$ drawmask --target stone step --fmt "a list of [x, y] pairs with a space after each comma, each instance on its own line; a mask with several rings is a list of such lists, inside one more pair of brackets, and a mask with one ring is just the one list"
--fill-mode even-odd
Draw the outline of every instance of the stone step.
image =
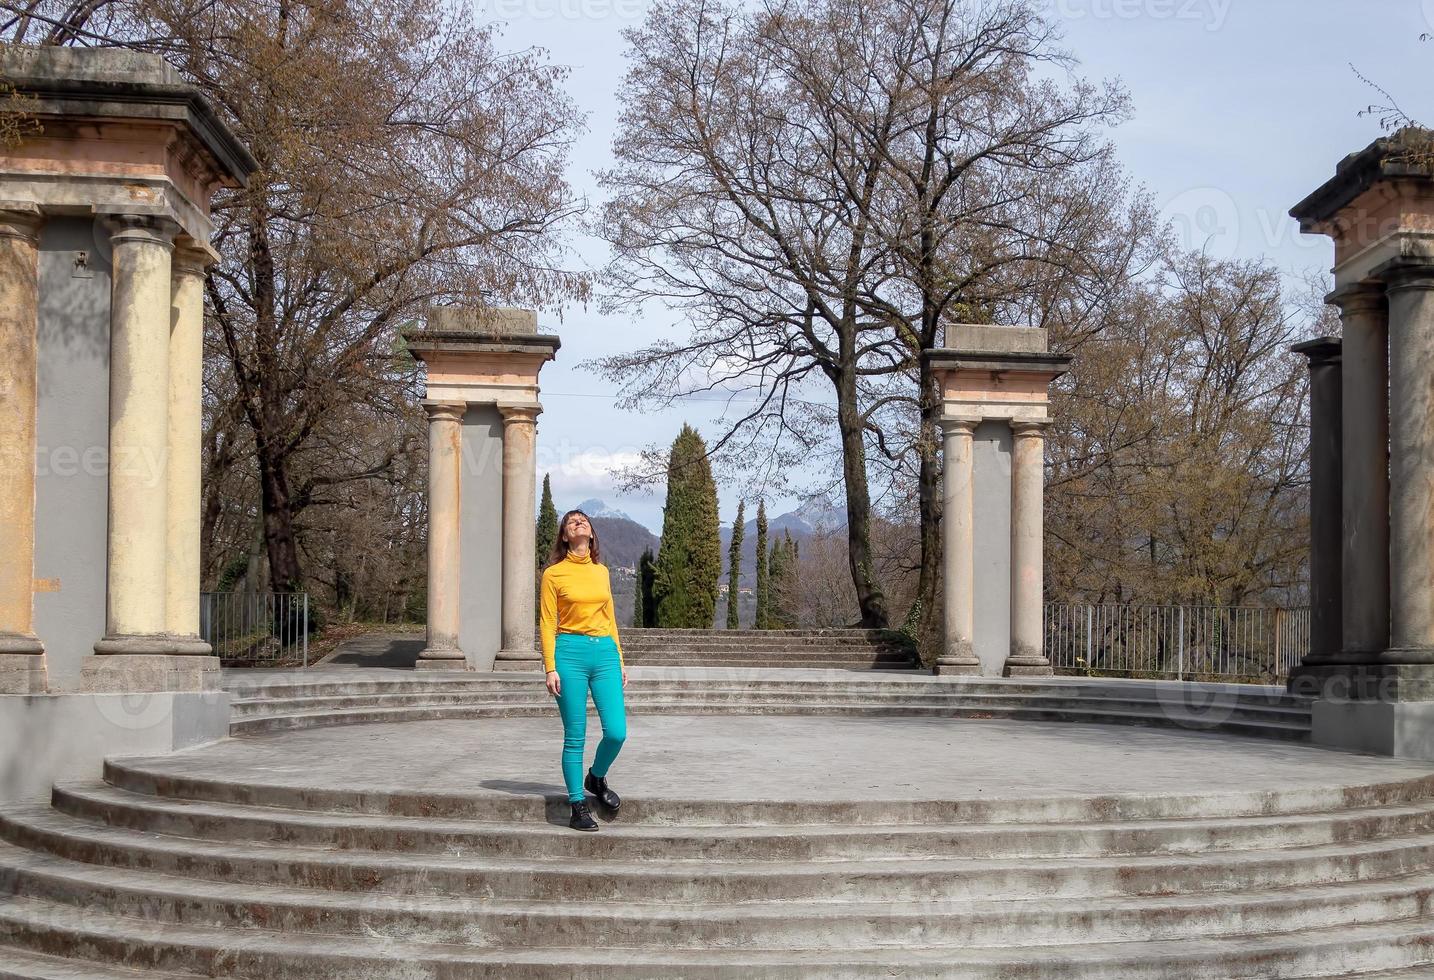
[[[1004, 706], [986, 703], [938, 706], [853, 704], [810, 701], [795, 704], [784, 698], [765, 703], [753, 701], [704, 703], [687, 697], [667, 701], [651, 700], [633, 701], [628, 710], [645, 715], [668, 714], [767, 714], [801, 716], [894, 717], [929, 717], [1071, 722], [1180, 728], [1305, 742], [1309, 737], [1309, 722], [1305, 717], [1284, 722], [1244, 719], [1239, 713], [1222, 710], [1210, 714], [1182, 711], [1179, 706], [1152, 704], [1135, 706], [1118, 703], [1067, 709]], [[267, 734], [313, 727], [405, 721], [502, 717], [539, 717], [554, 711], [552, 704], [494, 702], [486, 704], [420, 705], [393, 708], [371, 707], [345, 710], [264, 714], [238, 718], [231, 723], [230, 735]]]
[[[0, 980], [188, 980], [198, 975], [190, 973], [158, 973], [152, 970], [137, 969], [56, 957], [29, 951], [12, 946], [0, 945]], [[0, 935], [3, 935], [4, 924], [0, 924]]]
[[834, 639], [857, 639], [865, 641], [893, 640], [902, 635], [892, 630], [850, 628], [815, 628], [776, 630], [767, 630], [743, 628], [733, 630], [723, 629], [695, 629], [619, 626], [619, 635], [624, 638], [629, 635], [647, 638], [690, 638], [783, 639], [829, 638]]
[[[859, 676], [844, 675], [811, 677], [800, 673], [777, 677], [738, 670], [674, 670], [667, 674], [651, 668], [636, 668], [629, 676], [629, 689], [702, 690], [710, 688], [812, 692], [829, 691], [858, 692], [918, 689], [992, 693], [1073, 694], [1122, 700], [1136, 698], [1200, 702], [1283, 705], [1309, 710], [1310, 699], [1290, 695], [1281, 688], [1252, 685], [1188, 685], [1177, 682], [1133, 681], [1110, 681], [1057, 677], [1035, 680], [944, 677], [896, 672]], [[241, 675], [225, 677], [225, 688], [242, 700], [260, 696], [289, 697], [479, 689], [527, 690], [542, 680], [516, 676], [507, 672], [445, 672], [438, 676], [416, 676], [410, 672], [389, 671], [381, 678], [366, 676], [349, 678], [346, 671], [275, 672], [247, 671]]]
[[[1066, 795], [952, 799], [834, 799], [815, 807], [801, 800], [644, 797], [625, 798], [620, 819], [622, 826], [755, 827], [810, 827], [813, 823], [848, 828], [899, 824], [927, 826], [973, 823], [1008, 825], [1063, 823], [1094, 825], [1143, 820], [1276, 817], [1289, 814], [1325, 814], [1357, 808], [1424, 804], [1434, 799], [1434, 774], [1415, 778], [1371, 781], [1329, 786], [1201, 793]], [[227, 777], [179, 756], [105, 761], [105, 783], [120, 789], [159, 798], [316, 811], [565, 826], [569, 817], [565, 796], [555, 789], [550, 794], [531, 789], [521, 794], [475, 788], [461, 793], [385, 786], [316, 786], [306, 783], [303, 771], [274, 773], [265, 781]]]
[[163, 970], [185, 970], [225, 977], [303, 977], [307, 980], [372, 980], [375, 976], [519, 980], [577, 975], [615, 980], [663, 980], [743, 976], [837, 980], [893, 976], [955, 980], [1110, 980], [1229, 980], [1233, 977], [1310, 977], [1342, 972], [1405, 969], [1434, 961], [1434, 923], [1429, 917], [1243, 937], [1000, 948], [934, 946], [915, 943], [864, 949], [770, 949], [730, 947], [702, 949], [562, 948], [488, 949], [367, 935], [330, 936], [184, 924], [156, 928], [141, 921], [19, 897], [0, 905], [0, 937], [10, 944], [38, 950], [65, 948], [91, 958]]
[[696, 876], [690, 863], [656, 858], [596, 861], [579, 864], [554, 858], [372, 852], [341, 852], [265, 844], [243, 845], [158, 835], [87, 823], [42, 806], [23, 805], [0, 808], [0, 837], [20, 847], [90, 864], [228, 882], [412, 895], [478, 895], [493, 899], [620, 901], [638, 894], [648, 903], [717, 903], [774, 901], [956, 902], [1045, 898], [1081, 899], [1122, 895], [1190, 895], [1356, 882], [1424, 872], [1434, 867], [1434, 834], [1325, 845], [1182, 855], [1068, 857], [1061, 860], [945, 857], [804, 861], [706, 861]]
[[[908, 659], [882, 658], [868, 656], [852, 657], [831, 654], [815, 655], [802, 659], [743, 655], [723, 656], [700, 651], [680, 652], [673, 654], [657, 652], [650, 654], [637, 653], [624, 661], [627, 667], [670, 668], [696, 667], [738, 669], [823, 669], [845, 671], [905, 671], [929, 673]], [[535, 660], [530, 663], [500, 662], [499, 670], [509, 673], [524, 671], [538, 676], [542, 672], [539, 662]]]
[[0, 882], [31, 899], [141, 920], [151, 923], [340, 935], [356, 934], [485, 947], [528, 948], [566, 946], [700, 949], [723, 944], [769, 948], [857, 949], [912, 943], [933, 946], [994, 948], [1078, 943], [1145, 942], [1297, 931], [1322, 926], [1335, 929], [1363, 923], [1395, 921], [1420, 917], [1434, 888], [1434, 874], [1330, 886], [1245, 892], [1213, 904], [1204, 896], [1145, 896], [1090, 899], [1075, 907], [1063, 899], [885, 902], [879, 903], [830, 901], [683, 905], [608, 900], [598, 903], [508, 900], [487, 897], [338, 892], [269, 885], [204, 880], [91, 866], [0, 845]]
[[1016, 858], [1207, 853], [1213, 851], [1334, 844], [1341, 841], [1434, 833], [1434, 805], [1398, 805], [1262, 817], [1113, 821], [1105, 823], [985, 824], [798, 825], [778, 827], [628, 825], [613, 821], [597, 834], [573, 834], [565, 825], [490, 823], [405, 816], [297, 810], [277, 807], [208, 803], [144, 795], [99, 784], [57, 784], [51, 805], [61, 812], [82, 820], [138, 831], [235, 843], [277, 843], [306, 847], [395, 852], [454, 853], [506, 857], [529, 855], [577, 860], [610, 859], [636, 853], [660, 854], [670, 861], [809, 860], [937, 856]]
[[[541, 684], [534, 683], [517, 690], [495, 692], [486, 690], [378, 693], [241, 700], [230, 704], [234, 718], [377, 707], [433, 706], [455, 704], [551, 704], [552, 698]], [[1055, 691], [1032, 694], [1015, 694], [920, 688], [861, 692], [833, 691], [820, 693], [821, 703], [881, 706], [977, 706], [1039, 708], [1051, 710], [1086, 709], [1097, 706], [1120, 710], [1146, 711], [1160, 708], [1159, 702], [1084, 698]], [[741, 687], [711, 687], [689, 691], [629, 686], [625, 693], [628, 707], [680, 698], [691, 703], [772, 705], [809, 703], [812, 695], [802, 691], [754, 691]], [[1297, 724], [1309, 722], [1309, 709], [1302, 705], [1253, 705], [1234, 708], [1242, 720]]]

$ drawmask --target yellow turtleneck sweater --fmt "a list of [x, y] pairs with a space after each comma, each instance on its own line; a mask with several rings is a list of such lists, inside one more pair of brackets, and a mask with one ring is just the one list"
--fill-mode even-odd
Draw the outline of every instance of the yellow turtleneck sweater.
[[609, 571], [605, 565], [594, 563], [589, 555], [578, 556], [570, 552], [564, 559], [546, 568], [541, 578], [540, 632], [545, 671], [554, 671], [556, 634], [559, 630], [596, 636], [611, 635], [618, 649], [620, 665], [622, 658], [612, 597]]

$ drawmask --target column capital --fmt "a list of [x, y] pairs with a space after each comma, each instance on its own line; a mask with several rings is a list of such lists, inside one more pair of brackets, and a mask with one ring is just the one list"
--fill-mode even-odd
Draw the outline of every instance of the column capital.
[[515, 424], [536, 424], [537, 417], [542, 411], [542, 406], [535, 404], [512, 404], [498, 403], [497, 407], [504, 421], [505, 426]]
[[174, 238], [181, 230], [178, 223], [164, 216], [140, 214], [116, 214], [105, 216], [103, 223], [109, 234], [112, 246], [125, 242], [134, 242], [160, 245], [170, 249], [174, 249]]
[[1434, 290], [1434, 263], [1427, 259], [1414, 257], [1400, 257], [1387, 262], [1376, 269], [1375, 273], [1383, 280], [1388, 293], [1412, 290]]
[[44, 224], [45, 217], [38, 207], [0, 207], [0, 239], [17, 239], [31, 246], [38, 246], [40, 228]]
[[978, 416], [941, 416], [938, 420], [945, 436], [958, 435], [973, 436], [976, 428], [985, 420]]
[[171, 260], [172, 276], [177, 279], [189, 275], [203, 280], [207, 273], [207, 268], [214, 263], [213, 257], [206, 251], [197, 247], [176, 244]]
[[1045, 431], [1051, 424], [1050, 420], [1014, 420], [1010, 423], [1013, 434], [1016, 438], [1043, 438]]
[[1307, 356], [1311, 369], [1328, 365], [1340, 363], [1342, 352], [1342, 339], [1337, 337], [1319, 337], [1294, 345], [1290, 347], [1290, 352]]
[[1325, 303], [1339, 307], [1342, 315], [1347, 316], [1379, 312], [1384, 312], [1387, 308], [1387, 301], [1384, 283], [1379, 281], [1366, 281], [1345, 285], [1328, 294], [1325, 298]]
[[430, 423], [437, 422], [461, 422], [467, 409], [467, 404], [463, 402], [450, 402], [424, 401], [422, 404]]

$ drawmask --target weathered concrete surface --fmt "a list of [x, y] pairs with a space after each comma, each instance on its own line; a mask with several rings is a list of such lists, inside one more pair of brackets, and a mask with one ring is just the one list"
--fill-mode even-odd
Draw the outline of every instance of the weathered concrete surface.
[[1403, 759], [1434, 761], [1434, 701], [1344, 700], [1316, 700], [1312, 707], [1312, 738], [1316, 744]]
[[224, 692], [187, 692], [163, 691], [140, 694], [58, 694], [0, 697], [0, 802], [47, 798], [55, 780], [94, 777], [106, 757], [116, 754], [165, 752], [221, 740], [228, 733], [230, 695]]
[[[342, 668], [383, 668], [412, 669], [426, 644], [424, 637], [409, 633], [374, 633], [354, 637], [339, 643], [335, 650], [315, 666]], [[255, 677], [268, 676], [271, 672], [263, 670], [255, 670]]]
[[[1304, 790], [1434, 775], [1434, 766], [1213, 735], [1050, 724], [907, 718], [880, 719], [676, 716], [632, 717], [629, 735], [612, 775], [613, 786], [632, 796], [714, 800], [837, 801], [962, 800], [1175, 794], [1216, 799], [1222, 795]], [[561, 724], [555, 708], [548, 717], [357, 726], [236, 739], [166, 759], [145, 760], [145, 768], [174, 776], [218, 774], [233, 782], [348, 792], [390, 789], [437, 794], [502, 793], [524, 795], [560, 793]]]

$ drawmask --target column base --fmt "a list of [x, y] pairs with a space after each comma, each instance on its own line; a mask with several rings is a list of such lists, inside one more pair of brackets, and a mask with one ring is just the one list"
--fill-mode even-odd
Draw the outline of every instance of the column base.
[[0, 653], [0, 695], [11, 694], [42, 694], [47, 692], [47, 676], [44, 655], [28, 654]]
[[209, 643], [195, 635], [148, 634], [144, 635], [108, 635], [94, 644], [94, 654], [102, 657], [117, 655], [192, 657], [210, 658], [213, 651]]
[[1003, 672], [1005, 677], [1020, 677], [1053, 676], [1054, 672], [1051, 664], [1047, 661], [1023, 661], [1009, 660], [1005, 663]]
[[980, 676], [982, 669], [980, 661], [973, 656], [967, 655], [939, 656], [934, 666], [933, 673], [938, 676]]
[[414, 666], [415, 670], [431, 670], [462, 671], [470, 669], [466, 657], [461, 649], [428, 647], [420, 652]]
[[33, 634], [0, 634], [0, 694], [32, 694], [45, 693], [47, 689], [47, 677], [43, 643]]
[[79, 690], [91, 693], [126, 693], [192, 691], [220, 691], [220, 660], [215, 657], [189, 654], [139, 653], [98, 653], [82, 660]]
[[494, 671], [533, 671], [542, 672], [544, 666], [541, 652], [535, 648], [502, 649], [497, 652], [493, 667]]

